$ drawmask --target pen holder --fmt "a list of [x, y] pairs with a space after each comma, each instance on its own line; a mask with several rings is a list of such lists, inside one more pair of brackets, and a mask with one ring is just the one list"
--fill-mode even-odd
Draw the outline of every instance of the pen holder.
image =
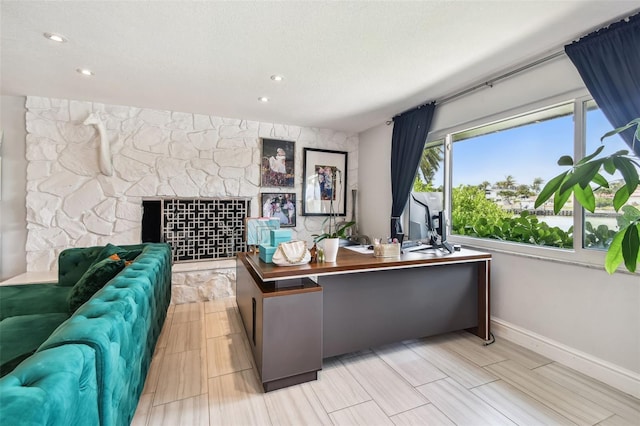
[[400, 243], [390, 243], [386, 244], [382, 243], [383, 244], [377, 244], [373, 246], [374, 253], [374, 257], [396, 257], [400, 256]]

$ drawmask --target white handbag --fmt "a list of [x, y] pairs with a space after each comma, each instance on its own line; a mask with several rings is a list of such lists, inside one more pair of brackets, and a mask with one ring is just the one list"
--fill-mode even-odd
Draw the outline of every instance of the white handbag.
[[280, 266], [292, 266], [306, 264], [310, 262], [311, 256], [310, 252], [307, 248], [307, 245], [305, 241], [290, 241], [288, 242], [280, 243], [278, 247], [273, 255], [272, 260], [273, 263]]

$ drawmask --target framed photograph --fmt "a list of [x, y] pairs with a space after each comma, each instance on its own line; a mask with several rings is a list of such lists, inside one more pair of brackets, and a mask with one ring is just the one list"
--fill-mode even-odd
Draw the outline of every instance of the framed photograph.
[[295, 142], [262, 138], [262, 145], [261, 172], [261, 186], [266, 187], [287, 187], [294, 188], [295, 164]]
[[262, 205], [262, 211], [263, 217], [273, 219], [275, 218], [279, 220], [280, 227], [296, 227], [296, 198], [295, 193], [261, 193], [262, 197], [261, 201]]
[[346, 216], [346, 197], [348, 152], [306, 148], [304, 149], [302, 214], [310, 216], [327, 216], [331, 214], [342, 216]]

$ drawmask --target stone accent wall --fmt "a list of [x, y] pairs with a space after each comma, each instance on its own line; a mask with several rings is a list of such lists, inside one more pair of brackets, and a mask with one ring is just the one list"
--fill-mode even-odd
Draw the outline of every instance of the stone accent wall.
[[225, 260], [201, 262], [196, 262], [189, 264], [178, 264], [174, 265], [172, 273], [172, 304], [190, 303], [198, 301], [205, 301], [235, 296], [236, 282], [236, 273], [235, 260]]
[[[251, 216], [259, 216], [261, 137], [296, 141], [296, 176], [297, 212], [301, 211], [303, 148], [307, 147], [345, 151], [349, 153], [348, 175], [349, 189], [357, 188], [358, 136], [337, 131], [218, 117], [205, 115], [28, 96], [26, 101], [27, 213], [27, 229], [26, 259], [28, 271], [44, 271], [56, 269], [57, 254], [65, 248], [106, 244], [132, 244], [140, 242], [142, 197], [251, 197]], [[100, 173], [98, 163], [98, 135], [94, 127], [81, 124], [91, 112], [97, 112], [105, 123], [111, 147], [114, 172], [112, 177]], [[292, 230], [294, 238], [311, 241], [311, 234], [320, 231], [323, 218], [297, 215], [297, 227]], [[352, 205], [349, 199], [347, 215], [351, 214]], [[270, 188], [262, 190], [277, 193], [279, 189]], [[281, 192], [293, 192], [288, 187]]]

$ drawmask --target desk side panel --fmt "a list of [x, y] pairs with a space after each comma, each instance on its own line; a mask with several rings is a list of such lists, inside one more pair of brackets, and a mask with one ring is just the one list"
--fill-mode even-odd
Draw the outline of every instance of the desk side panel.
[[263, 316], [263, 295], [256, 283], [255, 279], [239, 257], [236, 262], [236, 300], [253, 356], [258, 370], [261, 375], [262, 371], [262, 354], [263, 338], [262, 330], [263, 324], [262, 320]]
[[322, 369], [322, 316], [323, 294], [320, 290], [308, 293], [266, 298], [264, 300], [264, 315], [263, 364], [262, 379], [264, 383], [306, 373], [315, 372]]
[[319, 277], [319, 283], [323, 288], [323, 357], [329, 357], [408, 339], [424, 337], [478, 326], [478, 265], [474, 263], [432, 266], [386, 271], [380, 271]]

